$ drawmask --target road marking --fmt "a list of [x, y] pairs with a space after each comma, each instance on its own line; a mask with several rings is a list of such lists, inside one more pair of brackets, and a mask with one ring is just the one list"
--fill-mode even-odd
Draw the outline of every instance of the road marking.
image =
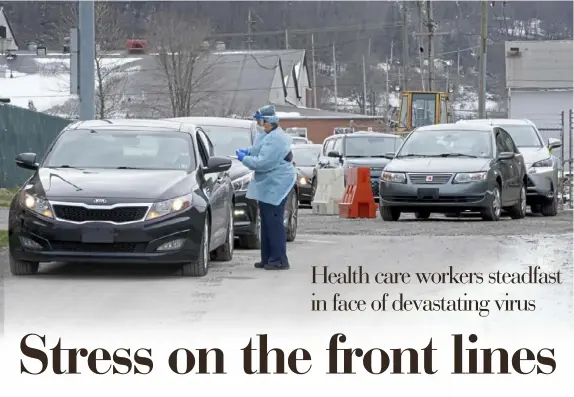
[[336, 244], [336, 242], [330, 241], [320, 240], [306, 239], [304, 240], [297, 240], [297, 242], [318, 243], [332, 244]]

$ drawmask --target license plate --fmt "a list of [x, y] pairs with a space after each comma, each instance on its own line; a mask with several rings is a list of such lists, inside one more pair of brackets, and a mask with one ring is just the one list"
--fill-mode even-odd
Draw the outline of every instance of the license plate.
[[439, 195], [439, 189], [437, 188], [419, 188], [417, 191], [417, 195], [419, 199], [430, 198], [434, 199], [438, 199]]
[[89, 227], [91, 228], [86, 228], [82, 230], [82, 243], [114, 243], [114, 229], [107, 227]]

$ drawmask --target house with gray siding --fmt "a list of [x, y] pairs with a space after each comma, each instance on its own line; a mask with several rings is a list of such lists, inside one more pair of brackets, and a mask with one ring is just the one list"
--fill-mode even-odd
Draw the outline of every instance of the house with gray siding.
[[546, 139], [551, 137], [560, 139], [561, 118], [560, 113], [565, 111], [565, 154], [568, 154], [568, 143], [571, 136], [568, 132], [568, 113], [573, 107], [573, 76], [574, 72], [573, 63], [574, 54], [573, 49], [573, 40], [567, 41], [510, 41], [505, 43], [506, 69], [506, 86], [508, 97], [509, 118], [526, 118], [535, 123]]

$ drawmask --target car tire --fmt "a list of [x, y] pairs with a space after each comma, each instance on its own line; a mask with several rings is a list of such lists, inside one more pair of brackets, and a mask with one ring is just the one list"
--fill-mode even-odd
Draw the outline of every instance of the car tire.
[[210, 255], [209, 248], [210, 232], [210, 228], [209, 219], [206, 213], [204, 224], [200, 246], [199, 250], [200, 250], [197, 260], [184, 264], [181, 268], [181, 272], [182, 276], [187, 277], [202, 277], [207, 275]]
[[226, 239], [224, 244], [216, 249], [212, 258], [217, 261], [227, 262], [233, 260], [234, 240], [234, 236], [233, 213], [233, 208], [231, 207], [229, 214], [229, 219], [228, 226], [226, 232]]
[[426, 212], [427, 211], [423, 212], [415, 212], [415, 218], [418, 219], [428, 219], [430, 216], [430, 212]]
[[261, 223], [259, 214], [257, 209], [256, 221], [255, 226], [255, 234], [240, 237], [240, 246], [245, 249], [260, 249], [261, 245]]
[[523, 184], [521, 188], [519, 201], [512, 207], [510, 208], [509, 213], [509, 214], [511, 218], [516, 220], [525, 218], [526, 214], [526, 188], [524, 184]]
[[501, 214], [502, 210], [501, 205], [502, 203], [500, 190], [501, 190], [498, 184], [493, 190], [493, 198], [491, 202], [490, 206], [481, 212], [482, 219], [486, 221], [499, 221]]
[[315, 195], [317, 187], [317, 177], [313, 178], [312, 183], [311, 199], [310, 204], [311, 202], [311, 205], [314, 200]]
[[379, 206], [379, 210], [381, 217], [384, 221], [398, 221], [400, 217], [401, 213], [401, 212], [392, 208], [387, 207], [383, 206]]
[[541, 214], [546, 217], [552, 216], [556, 216], [558, 212], [558, 208], [557, 197], [554, 191], [553, 197], [552, 199], [548, 201], [541, 205]]
[[11, 274], [14, 276], [24, 276], [33, 275], [37, 273], [39, 269], [39, 263], [35, 262], [21, 261], [14, 259], [10, 253], [9, 258], [9, 263]]
[[298, 213], [298, 199], [297, 194], [295, 190], [293, 190], [290, 195], [288, 206], [291, 208], [285, 212], [289, 217], [287, 221], [286, 236], [287, 242], [292, 242], [296, 240], [298, 221], [297, 223]]

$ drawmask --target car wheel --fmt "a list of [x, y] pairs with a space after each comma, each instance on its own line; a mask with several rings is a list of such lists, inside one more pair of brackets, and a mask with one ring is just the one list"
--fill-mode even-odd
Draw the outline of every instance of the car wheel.
[[312, 183], [311, 200], [311, 204], [314, 199], [316, 193], [317, 185], [317, 177], [313, 178]]
[[181, 270], [182, 276], [189, 277], [202, 277], [208, 274], [209, 250], [210, 228], [208, 215], [206, 213], [204, 224], [202, 236], [197, 260], [188, 263], [182, 266]]
[[521, 188], [520, 192], [519, 201], [509, 210], [509, 214], [512, 219], [523, 219], [526, 215], [526, 188], [524, 184]]
[[541, 214], [546, 217], [551, 216], [556, 216], [558, 211], [557, 198], [555, 193], [554, 191], [553, 197], [552, 199], [541, 205]]
[[500, 186], [494, 187], [492, 195], [493, 195], [491, 203], [489, 207], [482, 212], [482, 219], [486, 221], [498, 221], [500, 218], [502, 210], [501, 205], [502, 201], [500, 191]]
[[384, 221], [398, 221], [402, 212], [396, 210], [395, 209], [383, 206], [379, 206], [379, 210], [381, 217]]
[[240, 244], [242, 248], [247, 249], [260, 249], [261, 245], [261, 222], [259, 212], [257, 211], [256, 219], [255, 224], [255, 233], [251, 235], [243, 236], [240, 239]]
[[221, 246], [217, 248], [214, 254], [214, 260], [219, 261], [227, 262], [233, 260], [234, 238], [233, 210], [232, 206], [229, 212], [229, 220], [227, 229], [226, 234], [226, 238], [225, 243]]
[[9, 263], [11, 274], [14, 276], [21, 276], [32, 275], [37, 273], [39, 269], [39, 263], [35, 262], [21, 261], [14, 259], [10, 253], [9, 258]]
[[427, 211], [423, 212], [415, 212], [415, 218], [418, 219], [428, 219], [430, 216], [430, 212], [426, 212]]
[[298, 214], [298, 200], [297, 193], [294, 191], [291, 192], [290, 204], [288, 204], [289, 209], [286, 208], [285, 215], [287, 217], [286, 228], [287, 241], [292, 242], [296, 239], [298, 222], [297, 220]]

